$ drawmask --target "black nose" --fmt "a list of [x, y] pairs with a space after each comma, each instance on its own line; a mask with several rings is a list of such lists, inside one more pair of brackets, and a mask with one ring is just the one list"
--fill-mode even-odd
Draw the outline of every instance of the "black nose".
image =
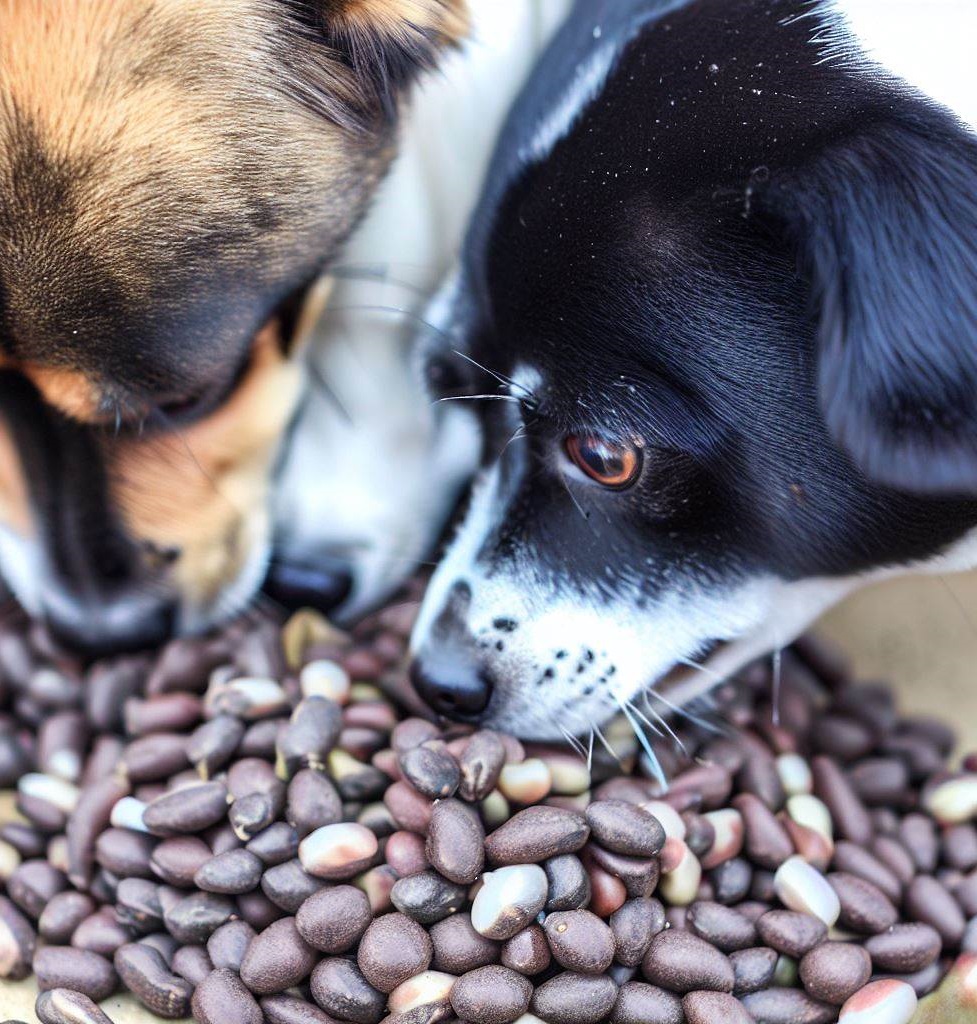
[[89, 605], [78, 608], [48, 609], [45, 618], [46, 627], [56, 642], [74, 653], [91, 657], [138, 651], [158, 647], [172, 636], [175, 628], [176, 608], [174, 604], [140, 607], [134, 599], [131, 603], [121, 600], [115, 605], [103, 607]]
[[437, 713], [452, 719], [472, 720], [482, 714], [488, 706], [492, 692], [491, 680], [470, 661], [463, 658], [440, 658], [420, 655], [411, 666], [411, 676], [415, 688], [424, 701]]
[[272, 564], [262, 589], [272, 599], [290, 609], [309, 607], [324, 613], [333, 611], [346, 600], [352, 590], [353, 578], [349, 568], [340, 562], [334, 562], [312, 565], [276, 561]]

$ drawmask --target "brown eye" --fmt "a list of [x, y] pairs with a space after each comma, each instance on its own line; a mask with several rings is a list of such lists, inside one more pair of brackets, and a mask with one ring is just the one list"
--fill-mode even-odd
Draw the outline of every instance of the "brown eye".
[[564, 442], [568, 456], [577, 467], [590, 478], [607, 488], [622, 489], [631, 485], [638, 478], [642, 461], [641, 449], [630, 442], [610, 443], [593, 436], [569, 435]]

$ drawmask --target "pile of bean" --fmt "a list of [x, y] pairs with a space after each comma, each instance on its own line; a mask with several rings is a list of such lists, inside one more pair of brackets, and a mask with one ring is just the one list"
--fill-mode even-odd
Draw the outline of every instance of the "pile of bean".
[[429, 722], [406, 683], [403, 651], [416, 605], [414, 593], [343, 635], [312, 613], [300, 613], [284, 625], [252, 620], [209, 640], [172, 642], [156, 656], [125, 656], [84, 667], [14, 616], [0, 625], [0, 786], [15, 787], [22, 820], [0, 826], [0, 976], [16, 979], [35, 972], [41, 990], [36, 1013], [45, 1024], [106, 1024], [98, 1003], [122, 986], [161, 1018], [193, 1016], [203, 1024], [428, 1024], [456, 1020], [473, 1024], [742, 1024], [905, 1024], [951, 969], [965, 1000], [977, 995], [977, 762], [947, 770], [955, 737], [936, 720], [900, 719], [888, 688], [854, 684], [835, 659], [809, 640], [786, 653], [775, 689], [768, 666], [756, 665], [719, 689], [706, 716], [677, 717], [650, 740], [671, 783], [663, 788], [628, 722], [612, 722], [586, 758], [565, 747], [530, 744], [494, 732]]

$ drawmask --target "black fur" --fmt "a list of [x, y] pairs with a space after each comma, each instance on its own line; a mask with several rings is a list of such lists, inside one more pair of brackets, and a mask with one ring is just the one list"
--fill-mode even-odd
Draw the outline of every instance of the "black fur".
[[[510, 375], [523, 363], [539, 369], [544, 383], [516, 418], [507, 403], [477, 403], [491, 462], [501, 456], [500, 509], [476, 556], [479, 577], [517, 576], [531, 604], [542, 593], [604, 594], [608, 605], [641, 607], [692, 587], [716, 594], [751, 579], [840, 577], [935, 557], [977, 525], [977, 142], [953, 117], [892, 79], [837, 61], [818, 62], [811, 5], [799, 0], [579, 3], [509, 116], [467, 239], [450, 343], [496, 374]], [[563, 439], [573, 433], [644, 442], [645, 472], [632, 490], [613, 493], [567, 473]], [[607, 45], [617, 51], [606, 83], [547, 154], [534, 153], [534, 138], [592, 52]], [[475, 376], [473, 395], [498, 386], [492, 376]], [[507, 443], [518, 425], [526, 439]], [[437, 629], [458, 632], [441, 617]]]

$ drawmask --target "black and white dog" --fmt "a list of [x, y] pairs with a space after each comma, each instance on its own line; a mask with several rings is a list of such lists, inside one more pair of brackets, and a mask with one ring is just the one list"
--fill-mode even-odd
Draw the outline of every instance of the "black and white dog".
[[[426, 597], [413, 639], [417, 688], [437, 710], [528, 736], [553, 737], [601, 722], [675, 668], [713, 656], [671, 694], [681, 702], [752, 657], [787, 643], [823, 610], [866, 581], [906, 571], [951, 571], [977, 562], [977, 136], [977, 92], [967, 53], [946, 50], [973, 37], [975, 15], [967, 3], [862, 0], [579, 0], [517, 102], [497, 148], [457, 273], [435, 303], [425, 359], [435, 395], [477, 417], [484, 450], [469, 509]], [[926, 42], [944, 22], [941, 49]]]

